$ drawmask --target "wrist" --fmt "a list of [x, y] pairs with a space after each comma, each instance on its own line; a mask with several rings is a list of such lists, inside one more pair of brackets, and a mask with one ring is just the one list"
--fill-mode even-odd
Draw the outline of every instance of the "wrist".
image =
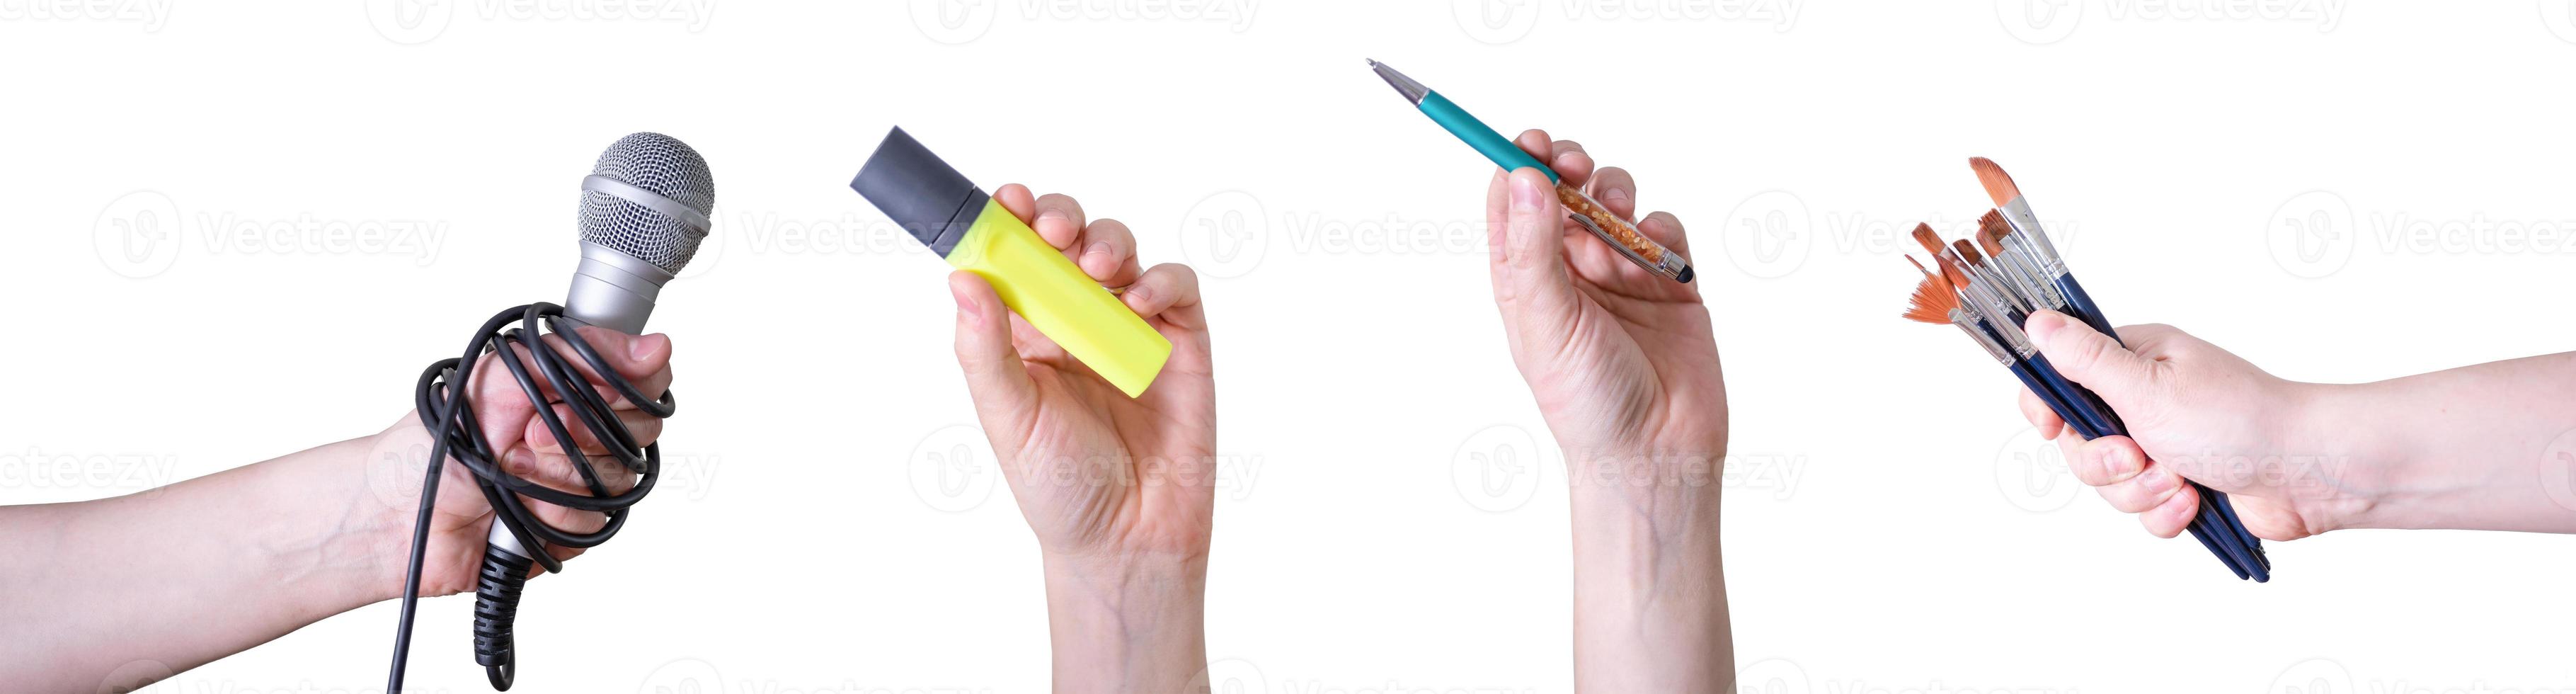
[[2279, 495], [2315, 533], [2347, 528], [2408, 527], [2406, 518], [2432, 494], [2400, 434], [2408, 423], [2387, 420], [2389, 412], [2369, 385], [2291, 383], [2285, 408], [2287, 419], [2274, 440], [2282, 441], [2280, 472], [2257, 481], [2279, 487]]
[[390, 523], [391, 512], [375, 500], [366, 459], [379, 437], [366, 437], [331, 444], [290, 455], [282, 464], [262, 471], [270, 478], [259, 487], [272, 492], [256, 503], [272, 514], [293, 515], [292, 521], [273, 524], [266, 535], [250, 538], [254, 551], [269, 568], [269, 575], [303, 597], [319, 618], [392, 597], [399, 592], [402, 566], [393, 566], [389, 575], [384, 557], [398, 525], [406, 529], [409, 523]]
[[1731, 644], [1720, 548], [1720, 513], [1724, 458], [1721, 446], [1712, 445], [1677, 451], [1615, 455], [1587, 455], [1568, 450], [1573, 521], [1574, 645], [1579, 690], [1648, 691], [1690, 689], [1693, 683], [1721, 682], [1732, 673]]
[[1206, 571], [1205, 554], [1144, 553], [1113, 555], [1072, 554], [1049, 551], [1044, 563], [1056, 691], [1065, 692], [1173, 692], [1207, 685], [1199, 679], [1206, 665], [1203, 618]]

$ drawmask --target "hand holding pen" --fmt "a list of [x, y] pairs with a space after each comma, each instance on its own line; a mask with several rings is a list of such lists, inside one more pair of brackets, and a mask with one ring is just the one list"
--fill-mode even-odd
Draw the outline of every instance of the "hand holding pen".
[[[1525, 167], [1493, 174], [1486, 203], [1493, 292], [1513, 358], [1568, 465], [1574, 563], [1576, 688], [1587, 691], [1720, 691], [1734, 672], [1718, 541], [1719, 484], [1728, 433], [1728, 408], [1711, 319], [1696, 284], [1679, 283], [1640, 268], [1567, 221], [1553, 182], [1537, 168]], [[1685, 253], [1688, 248], [1680, 221], [1667, 212], [1638, 215], [1636, 179], [1619, 168], [1598, 168], [1580, 145], [1532, 129], [1512, 145], [1609, 209], [1658, 243]]]
[[1547, 177], [1567, 219], [1577, 228], [1587, 231], [1624, 259], [1649, 272], [1680, 283], [1690, 283], [1696, 273], [1685, 256], [1640, 230], [1635, 223], [1584, 190], [1579, 180], [1565, 180], [1560, 171], [1544, 160], [1536, 159], [1447, 98], [1386, 65], [1370, 59], [1370, 68], [1422, 113], [1506, 171], [1531, 167]]

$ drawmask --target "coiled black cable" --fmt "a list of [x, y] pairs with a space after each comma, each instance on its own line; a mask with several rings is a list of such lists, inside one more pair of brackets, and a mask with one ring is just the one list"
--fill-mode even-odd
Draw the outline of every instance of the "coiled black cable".
[[[602, 544], [622, 529], [627, 509], [652, 491], [662, 463], [658, 444], [639, 446], [596, 389], [556, 351], [542, 342], [544, 333], [555, 335], [638, 411], [663, 419], [675, 412], [676, 397], [667, 391], [658, 400], [647, 397], [608, 364], [575, 330], [559, 305], [541, 302], [506, 309], [492, 317], [475, 333], [462, 357], [437, 361], [423, 373], [416, 389], [416, 413], [433, 435], [413, 537], [387, 691], [401, 691], [428, 536], [444, 462], [451, 456], [466, 467], [502, 524], [534, 557], [523, 557], [497, 546], [486, 547], [478, 582], [475, 628], [476, 656], [496, 690], [509, 690], [516, 670], [512, 628], [521, 592], [532, 565], [559, 572], [563, 565], [543, 550], [544, 544], [581, 548]], [[468, 403], [474, 361], [489, 351], [507, 368], [591, 492], [585, 496], [555, 490], [510, 474], [501, 468]], [[612, 494], [528, 370], [532, 363], [565, 405], [618, 462], [640, 476], [626, 493]], [[608, 520], [598, 531], [570, 533], [544, 523], [519, 499], [523, 496], [562, 507], [604, 513]]]

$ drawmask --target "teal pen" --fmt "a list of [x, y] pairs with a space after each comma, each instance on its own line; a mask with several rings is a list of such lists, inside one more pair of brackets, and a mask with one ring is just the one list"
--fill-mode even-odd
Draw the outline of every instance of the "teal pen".
[[1567, 208], [1569, 217], [1632, 262], [1654, 274], [1688, 284], [1696, 275], [1687, 259], [1643, 234], [1633, 223], [1609, 211], [1606, 206], [1563, 181], [1556, 172], [1446, 98], [1388, 66], [1370, 59], [1371, 69], [1433, 121], [1507, 171], [1530, 166], [1545, 174], [1555, 185], [1561, 203]]

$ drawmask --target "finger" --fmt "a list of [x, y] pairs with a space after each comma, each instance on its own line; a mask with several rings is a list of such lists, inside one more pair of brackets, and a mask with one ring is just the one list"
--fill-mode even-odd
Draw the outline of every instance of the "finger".
[[994, 192], [993, 199], [1000, 202], [1005, 209], [1025, 224], [1033, 224], [1037, 212], [1036, 197], [1030, 189], [1022, 184], [1013, 183], [1004, 185]]
[[[627, 381], [648, 397], [658, 397], [669, 387], [671, 347], [667, 336], [659, 334], [636, 336], [591, 326], [581, 326], [576, 332], [618, 377]], [[628, 409], [634, 406], [558, 334], [548, 334], [540, 342], [574, 372], [605, 403], [615, 408]], [[476, 396], [481, 401], [503, 404], [526, 402], [528, 396], [512, 373], [485, 360], [478, 361]], [[525, 346], [514, 341], [507, 345], [545, 402], [557, 402], [564, 399]], [[530, 416], [533, 408], [514, 408], [507, 412], [514, 418], [494, 423], [515, 423], [515, 417]], [[488, 416], [478, 408], [477, 416]]]
[[2149, 532], [2161, 538], [2172, 538], [2183, 532], [2198, 515], [2201, 497], [2196, 490], [2188, 486], [2184, 487], [2160, 504], [2139, 517], [2142, 524]]
[[[662, 431], [663, 419], [638, 410], [615, 410], [610, 413], [615, 423], [625, 429], [638, 447], [650, 445]], [[569, 405], [559, 403], [552, 406], [555, 415], [573, 436], [579, 449], [590, 454], [606, 454], [610, 452], [610, 444], [599, 439], [589, 426], [576, 416]], [[542, 418], [531, 416], [528, 421], [524, 438], [528, 447], [540, 453], [562, 453], [562, 447]]]
[[949, 275], [950, 288], [958, 305], [955, 350], [971, 396], [988, 431], [1019, 431], [1020, 418], [1035, 407], [1036, 393], [1025, 366], [1012, 343], [1011, 315], [989, 283], [971, 272], [957, 271]]
[[1136, 257], [1136, 242], [1131, 230], [1124, 224], [1112, 219], [1103, 219], [1090, 223], [1082, 234], [1078, 252], [1068, 252], [1080, 268], [1095, 281], [1111, 287], [1123, 287], [1135, 281], [1140, 270]]
[[2128, 411], [2150, 393], [2156, 373], [2154, 362], [2126, 349], [2110, 337], [2055, 311], [2042, 310], [2032, 313], [2025, 322], [2025, 331], [2058, 372], [2098, 394], [2117, 410]]
[[2077, 456], [2068, 460], [2069, 467], [2079, 481], [2089, 486], [2101, 487], [2126, 481], [2141, 473], [2145, 468], [2147, 459], [2143, 451], [2128, 436], [2103, 436], [2079, 446]]
[[1639, 230], [1651, 239], [1671, 250], [1687, 257], [1689, 253], [1689, 245], [1685, 231], [1677, 217], [1668, 212], [1659, 211], [1647, 214], [1638, 224]]
[[2025, 417], [2046, 440], [2055, 440], [2064, 430], [2064, 422], [2044, 400], [2025, 387], [2017, 391], [2019, 408]]
[[1541, 158], [1550, 168], [1558, 173], [1564, 182], [1580, 189], [1587, 184], [1595, 172], [1596, 164], [1580, 144], [1570, 140], [1559, 140], [1550, 144], [1550, 154]]
[[1058, 194], [1047, 194], [1036, 199], [1036, 216], [1031, 225], [1041, 238], [1060, 251], [1069, 249], [1079, 237], [1087, 222], [1080, 204], [1069, 196]]
[[1565, 244], [1561, 223], [1564, 214], [1546, 177], [1535, 169], [1523, 168], [1496, 179], [1489, 189], [1488, 211], [1491, 274], [1496, 299], [1516, 347], [1562, 347], [1582, 306], [1564, 260]]
[[[504, 459], [504, 470], [513, 475], [548, 488], [580, 495], [596, 495], [579, 465], [588, 465], [590, 474], [596, 475], [608, 495], [622, 494], [636, 486], [639, 476], [613, 456], [602, 454], [587, 454], [578, 459], [559, 453], [538, 452], [525, 447], [512, 450]], [[546, 502], [522, 499], [533, 507], [554, 507]]]
[[2102, 497], [2116, 509], [2124, 513], [2141, 513], [2154, 508], [2163, 503], [2184, 487], [2177, 476], [2161, 465], [2149, 464], [2140, 472], [2125, 480], [2096, 488]]
[[1636, 184], [1632, 175], [1624, 169], [1616, 167], [1604, 167], [1597, 170], [1590, 178], [1585, 187], [1586, 193], [1598, 201], [1612, 213], [1624, 219], [1635, 220], [1637, 207], [1635, 198]]
[[[1176, 307], [1197, 307], [1200, 299], [1198, 281], [1194, 272], [1186, 266], [1167, 262], [1147, 270], [1120, 295], [1123, 302], [1141, 317], [1152, 318], [1162, 315]], [[1191, 328], [1203, 326], [1181, 326]]]

